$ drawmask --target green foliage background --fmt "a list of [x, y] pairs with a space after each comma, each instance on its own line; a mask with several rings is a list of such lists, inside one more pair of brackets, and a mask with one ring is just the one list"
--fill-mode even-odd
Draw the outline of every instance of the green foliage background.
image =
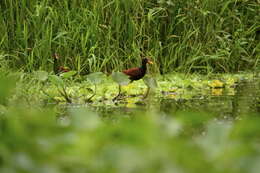
[[1, 0], [0, 5], [0, 59], [1, 65], [31, 71], [40, 69], [45, 70], [51, 70], [52, 55], [57, 52], [62, 58], [62, 63], [77, 71], [84, 73], [99, 71], [111, 72], [113, 70], [120, 70], [125, 67], [139, 64], [140, 56], [150, 55], [159, 66], [155, 69], [163, 73], [175, 71], [191, 72], [195, 71], [206, 72], [233, 72], [258, 68], [259, 60], [259, 29], [260, 25], [259, 6], [259, 0], [188, 0], [184, 1], [178, 0], [123, 0], [63, 0], [59, 1], [51, 0]]
[[[218, 102], [232, 110], [234, 117], [227, 117], [233, 120], [221, 121], [213, 112], [193, 111], [179, 111], [179, 107], [165, 111], [159, 108], [158, 100], [139, 101], [147, 111], [125, 111], [112, 112], [105, 109], [107, 117], [92, 110], [91, 103], [82, 108], [73, 108], [73, 104], [64, 106], [49, 104], [54, 102], [83, 103], [84, 99], [93, 100], [93, 105], [102, 111], [104, 103], [117, 104], [111, 101], [117, 88], [109, 77], [104, 77], [105, 82], [98, 78], [102, 73], [93, 73], [87, 77], [75, 76], [76, 72], [83, 74], [94, 72], [111, 72], [138, 65], [142, 56], [151, 56], [156, 65], [151, 70], [163, 73], [175, 71], [184, 72], [237, 72], [243, 70], [255, 70], [259, 69], [260, 51], [260, 11], [259, 0], [149, 0], [25, 0], [0, 0], [0, 169], [0, 173], [30, 172], [49, 173], [84, 172], [112, 173], [117, 172], [164, 172], [174, 172], [183, 173], [188, 172], [233, 173], [258, 173], [260, 160], [259, 139], [259, 115], [254, 114], [259, 111], [259, 83], [252, 78], [250, 83], [237, 95], [232, 94], [234, 101]], [[195, 102], [191, 99], [195, 95], [188, 95], [185, 90], [208, 90], [215, 81], [206, 81], [194, 76], [180, 78], [176, 75], [167, 77], [162, 75], [158, 83], [159, 89], [152, 92], [162, 97], [167, 94], [180, 101], [185, 101], [187, 105]], [[74, 70], [61, 76], [51, 75], [54, 53], [60, 55], [60, 62]], [[146, 88], [139, 80], [131, 91], [140, 95]], [[225, 88], [235, 92], [236, 80], [227, 78]], [[169, 108], [172, 102], [165, 102], [164, 107]], [[130, 100], [127, 107], [138, 103]], [[246, 83], [246, 78], [242, 77], [238, 80]], [[202, 98], [210, 94], [205, 92]], [[252, 74], [259, 78], [259, 73]], [[195, 100], [197, 106], [201, 103]]]

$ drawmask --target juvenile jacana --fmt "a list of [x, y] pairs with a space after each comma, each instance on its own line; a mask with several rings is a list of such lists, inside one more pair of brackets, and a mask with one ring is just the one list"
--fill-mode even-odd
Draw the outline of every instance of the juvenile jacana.
[[132, 68], [124, 70], [123, 69], [123, 73], [129, 76], [129, 78], [131, 81], [132, 83], [134, 80], [138, 80], [144, 77], [146, 73], [147, 69], [146, 65], [147, 63], [149, 64], [153, 64], [153, 62], [148, 58], [143, 58], [142, 61], [141, 67]]
[[56, 75], [58, 75], [58, 74], [70, 71], [70, 69], [69, 68], [64, 66], [60, 66], [58, 61], [59, 57], [59, 55], [55, 53], [53, 56], [54, 59], [53, 64], [53, 70]]

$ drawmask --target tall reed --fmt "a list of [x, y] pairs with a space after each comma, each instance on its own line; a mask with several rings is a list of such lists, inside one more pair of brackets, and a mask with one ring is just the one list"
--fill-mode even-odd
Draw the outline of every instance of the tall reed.
[[58, 1], [50, 0], [1, 0], [0, 5], [0, 25], [0, 49], [1, 53], [11, 68], [17, 68], [29, 71], [40, 69], [51, 70], [52, 54], [56, 53], [60, 55], [62, 63], [84, 74], [89, 72], [100, 71], [110, 72], [138, 64], [141, 56], [150, 56], [157, 62], [159, 72], [164, 73], [175, 71], [190, 72], [198, 71], [207, 73], [212, 72], [233, 72], [256, 69], [259, 65], [260, 55], [259, 33], [260, 27], [259, 0], [242, 1], [234, 0], [188, 0], [184, 1], [178, 0], [154, 0], [150, 1], [140, 0], [91, 0], [87, 1], [81, 0], [62, 0]]

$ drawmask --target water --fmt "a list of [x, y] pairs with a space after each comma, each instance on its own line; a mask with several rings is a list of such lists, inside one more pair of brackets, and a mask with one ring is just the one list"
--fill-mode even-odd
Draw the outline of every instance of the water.
[[[190, 99], [182, 99], [178, 100], [172, 99], [166, 99], [162, 98], [160, 102], [161, 106], [161, 111], [166, 112], [172, 112], [185, 110], [194, 111], [203, 111], [210, 112], [214, 114], [219, 117], [226, 118], [234, 118], [241, 114], [252, 113], [256, 113], [260, 114], [260, 87], [259, 80], [254, 81], [241, 81], [231, 90], [235, 90], [231, 93], [225, 91], [228, 89], [211, 89], [211, 92], [208, 96], [197, 95]], [[213, 95], [212, 93], [217, 93], [220, 95]], [[214, 90], [216, 92], [212, 92]]]

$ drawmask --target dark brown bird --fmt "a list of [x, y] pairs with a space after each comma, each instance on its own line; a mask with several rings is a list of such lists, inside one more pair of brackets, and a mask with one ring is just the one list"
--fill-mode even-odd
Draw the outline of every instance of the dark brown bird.
[[132, 68], [124, 70], [123, 71], [124, 74], [128, 75], [130, 80], [131, 80], [131, 82], [135, 80], [138, 80], [144, 77], [146, 73], [147, 69], [146, 65], [147, 63], [149, 64], [153, 64], [153, 62], [148, 58], [143, 58], [142, 61], [141, 67]]
[[64, 66], [60, 66], [59, 68], [59, 72], [62, 73], [69, 72], [70, 70], [68, 67]]

